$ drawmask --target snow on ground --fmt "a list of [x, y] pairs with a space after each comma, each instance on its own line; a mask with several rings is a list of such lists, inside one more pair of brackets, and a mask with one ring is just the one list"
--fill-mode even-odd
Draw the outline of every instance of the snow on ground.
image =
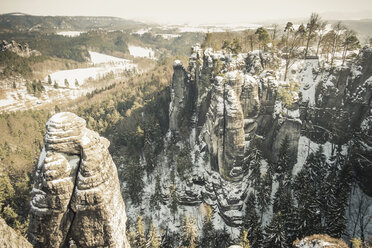
[[[126, 70], [133, 70], [138, 67], [134, 64], [133, 64], [128, 60], [94, 52], [90, 52], [91, 58], [93, 65], [99, 65], [99, 67], [93, 67], [77, 69], [65, 70], [55, 72], [50, 75], [52, 82], [56, 82], [59, 87], [65, 87], [65, 79], [67, 79], [69, 83], [69, 88], [76, 88], [75, 81], [76, 79], [79, 85], [79, 86], [85, 83], [87, 79], [91, 78], [94, 79], [99, 79], [111, 72], [117, 74]], [[44, 80], [45, 81], [49, 80], [47, 76]]]
[[[5, 98], [0, 100], [0, 112], [14, 111], [28, 109], [32, 109], [47, 103], [51, 103], [57, 101], [69, 99], [75, 99], [94, 90], [94, 88], [88, 88], [86, 87], [82, 88], [78, 87], [83, 84], [89, 79], [99, 79], [110, 73], [118, 74], [127, 70], [133, 71], [137, 71], [137, 65], [128, 60], [94, 52], [89, 52], [92, 60], [93, 67], [59, 71], [49, 74], [53, 83], [56, 82], [60, 88], [56, 89], [50, 85], [44, 85], [46, 91], [41, 93], [41, 97], [38, 98], [31, 94], [27, 93], [26, 87], [17, 87], [17, 89], [10, 89], [5, 92]], [[69, 88], [66, 88], [65, 81], [66, 78], [69, 84]], [[44, 82], [48, 82], [48, 76], [46, 76]], [[79, 86], [75, 86], [75, 80], [77, 80]], [[21, 85], [25, 85], [24, 81]]]
[[143, 47], [137, 46], [128, 46], [130, 54], [134, 57], [141, 57], [146, 58], [155, 59], [155, 56], [154, 51], [150, 48]]
[[[313, 152], [316, 152], [319, 146], [320, 145], [322, 145], [324, 150], [324, 154], [326, 157], [328, 161], [329, 161], [332, 155], [332, 149], [336, 149], [332, 143], [328, 142], [324, 143], [325, 144], [318, 144], [312, 141], [308, 138], [305, 136], [300, 136], [298, 143], [297, 163], [295, 165], [293, 169], [292, 174], [294, 177], [301, 170], [306, 161], [308, 155]], [[342, 148], [342, 149], [341, 153], [345, 155], [347, 151], [347, 148], [345, 144]]]
[[120, 63], [125, 64], [130, 63], [130, 60], [128, 60], [112, 56], [107, 55], [105, 54], [89, 51], [90, 57], [91, 57], [91, 61], [94, 65], [98, 64], [107, 63], [112, 63], [116, 64]]
[[62, 32], [58, 32], [57, 35], [65, 36], [70, 37], [74, 37], [81, 36], [79, 35], [83, 32], [77, 31], [64, 31]]
[[145, 29], [139, 29], [138, 31], [131, 33], [134, 34], [142, 35], [150, 31], [152, 28], [147, 28]]
[[309, 102], [310, 107], [315, 105], [315, 95], [317, 83], [315, 79], [314, 80], [313, 69], [317, 67], [318, 67], [318, 62], [317, 58], [312, 60], [305, 60], [303, 70], [298, 74], [301, 84], [300, 92], [302, 93], [302, 101], [305, 102]]

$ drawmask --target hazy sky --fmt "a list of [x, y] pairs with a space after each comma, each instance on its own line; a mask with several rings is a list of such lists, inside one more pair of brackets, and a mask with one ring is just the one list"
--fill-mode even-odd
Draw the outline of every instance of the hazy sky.
[[309, 16], [311, 12], [324, 13], [330, 12], [343, 13], [350, 13], [354, 12], [353, 18], [358, 17], [367, 18], [372, 9], [372, 0], [223, 0], [225, 1], [217, 0], [0, 0], [0, 10], [2, 13], [15, 12], [22, 12], [35, 15], [83, 15], [106, 16], [116, 16], [128, 19], [147, 20], [161, 22], [168, 22], [179, 23], [186, 22], [190, 23], [233, 22], [249, 22], [279, 19], [305, 17]]

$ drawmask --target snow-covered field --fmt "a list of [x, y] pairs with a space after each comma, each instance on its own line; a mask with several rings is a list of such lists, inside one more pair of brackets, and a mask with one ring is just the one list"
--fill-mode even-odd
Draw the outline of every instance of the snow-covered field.
[[135, 46], [130, 46], [128, 47], [130, 54], [134, 57], [141, 57], [146, 58], [155, 59], [155, 55], [153, 50], [150, 48]]
[[105, 63], [124, 64], [128, 64], [132, 61], [124, 59], [115, 57], [100, 53], [89, 51], [90, 56], [91, 58], [91, 62], [95, 65]]
[[79, 36], [82, 32], [78, 31], [64, 31], [62, 32], [58, 32], [57, 35], [65, 36], [70, 37], [75, 37]]
[[[69, 88], [76, 88], [75, 81], [76, 79], [79, 85], [79, 86], [85, 83], [89, 78], [94, 79], [99, 79], [111, 72], [115, 74], [121, 73], [126, 70], [134, 70], [138, 67], [129, 60], [128, 60], [107, 55], [95, 52], [89, 52], [91, 57], [91, 62], [94, 67], [85, 68], [59, 71], [50, 74], [51, 79], [53, 83], [56, 82], [59, 87], [65, 87], [65, 78], [69, 83]], [[43, 80], [48, 82], [48, 76]]]
[[[41, 97], [38, 98], [33, 95], [27, 93], [26, 86], [16, 88], [18, 89], [8, 89], [5, 93], [5, 97], [0, 100], [0, 112], [21, 110], [34, 108], [42, 105], [48, 103], [63, 101], [67, 99], [75, 99], [92, 91], [95, 88], [79, 87], [90, 79], [99, 79], [110, 73], [118, 74], [127, 70], [133, 71], [137, 71], [137, 65], [128, 60], [94, 52], [90, 52], [92, 67], [59, 71], [49, 74], [54, 85], [54, 82], [58, 84], [59, 88], [55, 90], [54, 86], [44, 84], [45, 91], [41, 93]], [[67, 88], [65, 84], [65, 80], [66, 78], [70, 86]], [[48, 82], [48, 76], [45, 76], [44, 82]], [[75, 85], [76, 79], [79, 85]], [[25, 81], [19, 84], [24, 85]]]

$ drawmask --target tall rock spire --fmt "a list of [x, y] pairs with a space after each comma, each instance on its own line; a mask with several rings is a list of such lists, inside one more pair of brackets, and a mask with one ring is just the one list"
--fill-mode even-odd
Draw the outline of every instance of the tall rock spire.
[[29, 239], [35, 247], [70, 247], [74, 245], [78, 247], [129, 247], [126, 235], [126, 220], [125, 205], [121, 195], [119, 182], [116, 167], [108, 151], [109, 141], [96, 133], [86, 128], [86, 121], [72, 113], [65, 112], [56, 114], [47, 122], [46, 127], [47, 131], [44, 139], [45, 143], [37, 165], [34, 188], [31, 193], [31, 216], [29, 230]]

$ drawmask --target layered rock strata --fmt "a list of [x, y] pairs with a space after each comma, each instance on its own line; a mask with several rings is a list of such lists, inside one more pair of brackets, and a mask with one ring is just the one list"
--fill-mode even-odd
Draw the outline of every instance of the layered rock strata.
[[63, 112], [55, 115], [46, 123], [45, 145], [40, 155], [36, 171], [35, 182], [31, 195], [31, 202], [29, 236], [30, 242], [36, 247], [70, 247], [75, 245], [79, 247], [130, 247], [125, 235], [126, 221], [125, 205], [120, 192], [120, 185], [118, 179], [117, 170], [108, 151], [109, 141], [96, 133], [86, 128], [86, 121], [72, 113]]

